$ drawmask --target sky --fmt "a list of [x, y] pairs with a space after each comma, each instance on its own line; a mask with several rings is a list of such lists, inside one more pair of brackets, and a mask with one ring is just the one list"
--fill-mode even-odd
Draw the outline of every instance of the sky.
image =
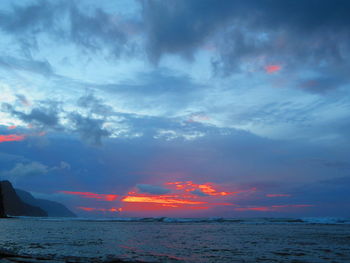
[[350, 59], [350, 2], [346, 0], [313, 0], [303, 1], [283, 0], [176, 0], [99, 0], [2, 0], [0, 8], [0, 179], [11, 181], [17, 188], [29, 191], [36, 197], [62, 202], [81, 217], [130, 217], [161, 216], [184, 217], [249, 217], [350, 216], [350, 159]]

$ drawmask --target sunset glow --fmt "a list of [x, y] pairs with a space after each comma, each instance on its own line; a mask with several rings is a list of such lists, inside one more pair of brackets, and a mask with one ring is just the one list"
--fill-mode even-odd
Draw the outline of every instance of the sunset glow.
[[270, 74], [280, 71], [282, 67], [279, 65], [269, 65], [265, 67], [265, 71]]
[[198, 184], [196, 184], [191, 181], [186, 181], [184, 182], [178, 181], [176, 182], [170, 182], [166, 183], [170, 188], [174, 188], [178, 190], [183, 190], [187, 192], [192, 192], [198, 190], [204, 194], [206, 195], [217, 196], [224, 196], [233, 194], [237, 194], [239, 192], [232, 192], [218, 191], [212, 183]]
[[99, 194], [88, 192], [83, 192], [65, 191], [60, 191], [60, 193], [62, 193], [70, 195], [76, 195], [85, 198], [90, 198], [105, 201], [115, 201], [119, 196], [120, 195], [110, 194]]
[[208, 202], [193, 201], [180, 199], [173, 199], [172, 196], [126, 196], [121, 200], [122, 202], [141, 203], [150, 203], [169, 204], [204, 204]]
[[0, 135], [0, 143], [5, 142], [17, 141], [21, 141], [25, 139], [25, 136], [23, 135], [9, 134], [11, 135]]
[[97, 211], [102, 212], [121, 212], [122, 210], [122, 208], [111, 208], [107, 209], [103, 208], [98, 208], [82, 207], [77, 207], [77, 209], [83, 210], [87, 212]]

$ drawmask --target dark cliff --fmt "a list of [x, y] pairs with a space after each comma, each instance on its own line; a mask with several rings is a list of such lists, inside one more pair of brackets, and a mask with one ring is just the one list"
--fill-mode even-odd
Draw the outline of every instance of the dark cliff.
[[17, 194], [21, 199], [23, 201], [31, 205], [36, 206], [46, 211], [47, 212], [49, 217], [76, 217], [76, 215], [63, 205], [57, 202], [41, 199], [34, 198], [29, 192], [23, 190], [17, 189], [15, 189], [15, 190]]
[[4, 218], [6, 217], [5, 210], [3, 204], [2, 190], [1, 183], [0, 185], [0, 218]]
[[35, 206], [30, 205], [22, 201], [18, 195], [17, 195], [15, 190], [12, 185], [9, 181], [1, 181], [0, 183], [2, 191], [3, 203], [5, 213], [10, 216], [28, 216], [47, 217], [47, 212], [40, 208]]

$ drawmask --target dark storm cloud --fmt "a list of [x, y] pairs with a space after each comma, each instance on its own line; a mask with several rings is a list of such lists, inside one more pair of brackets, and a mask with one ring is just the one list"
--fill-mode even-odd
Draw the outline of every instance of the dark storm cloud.
[[[350, 48], [348, 44], [350, 40], [350, 19], [348, 15], [350, 8], [350, 2], [345, 0], [330, 1], [332, 0], [318, 1], [314, 0], [306, 1], [250, 0], [246, 1], [232, 0], [214, 1], [216, 0], [166, 1], [149, 0], [151, 1], [143, 1], [144, 17], [147, 33], [148, 52], [150, 59], [156, 62], [165, 54], [178, 54], [190, 58], [197, 50], [205, 48], [207, 44], [215, 50], [212, 60], [214, 73], [220, 75], [228, 75], [241, 70], [240, 66], [248, 61], [255, 64], [259, 60], [263, 61], [261, 67], [274, 63], [280, 63], [283, 69], [290, 73], [308, 67], [316, 71], [322, 71], [323, 78], [319, 78], [316, 82], [303, 84], [305, 91], [320, 93], [340, 87], [338, 81], [330, 80], [331, 70], [343, 67], [349, 67]], [[349, 79], [344, 71], [342, 78], [349, 84]]]
[[191, 56], [194, 51], [221, 25], [227, 21], [234, 13], [232, 12], [237, 4], [235, 1], [203, 1], [143, 1], [144, 17], [148, 35], [148, 45], [150, 58], [157, 61], [163, 53], [179, 53], [184, 55]]
[[196, 0], [188, 1], [184, 0], [176, 1], [165, 1], [152, 0], [148, 1], [143, 1], [144, 15], [145, 21], [148, 26], [151, 52], [153, 56], [158, 57], [163, 53], [192, 52], [207, 39], [210, 35], [226, 26], [243, 26], [247, 25], [255, 29], [271, 29], [275, 30], [284, 29], [306, 33], [315, 32], [320, 33], [323, 29], [341, 31], [343, 30], [347, 31], [350, 24], [350, 20], [348, 14], [350, 8], [350, 4], [347, 0], [330, 1], [332, 0], [318, 1], [314, 0], [306, 1], [295, 1], [291, 0], [283, 1], [267, 0], [263, 1], [257, 0], [240, 1], [236, 0]]

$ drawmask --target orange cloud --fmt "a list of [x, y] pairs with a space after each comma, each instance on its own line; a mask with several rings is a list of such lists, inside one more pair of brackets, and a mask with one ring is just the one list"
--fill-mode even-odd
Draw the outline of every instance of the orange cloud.
[[268, 65], [264, 67], [266, 68], [265, 69], [266, 73], [267, 73], [271, 74], [279, 71], [279, 69], [280, 71], [282, 67], [279, 65]]
[[187, 181], [181, 182], [183, 181], [180, 181], [176, 182], [169, 182], [165, 184], [177, 190], [183, 190], [187, 192], [199, 191], [203, 193], [204, 195], [217, 196], [224, 196], [231, 195], [239, 193], [240, 192], [229, 192], [221, 191], [217, 190], [213, 183], [197, 184], [196, 184], [191, 181]]
[[[162, 195], [150, 192], [142, 192], [137, 186], [131, 189], [126, 195], [122, 196], [118, 200], [122, 206], [114, 211], [119, 212], [123, 211], [137, 214], [150, 212], [153, 216], [156, 212], [160, 215], [164, 215], [164, 213], [175, 213], [188, 212], [194, 210], [207, 210], [215, 207], [234, 206], [230, 199], [232, 195], [248, 191], [240, 191], [232, 192], [222, 189], [210, 182], [201, 184], [197, 184], [191, 181], [178, 181], [174, 182], [167, 182], [161, 187], [170, 191]], [[107, 201], [116, 201], [119, 195], [100, 194], [89, 192], [60, 191], [63, 193], [80, 196], [84, 198], [90, 198]], [[78, 208], [85, 211], [105, 211], [114, 212], [109, 209], [101, 208], [79, 207]]]
[[230, 206], [235, 205], [226, 201], [228, 196], [238, 193], [239, 192], [231, 192], [219, 190], [217, 186], [212, 183], [197, 184], [191, 181], [176, 181], [174, 182], [168, 182], [164, 184], [164, 188], [171, 190], [171, 193], [163, 194], [140, 193], [138, 188], [135, 188], [128, 192], [128, 194], [121, 199], [124, 211], [131, 212], [146, 212], [148, 211], [169, 212], [173, 211], [182, 212], [194, 210], [204, 210], [219, 206]]
[[102, 208], [98, 208], [82, 207], [77, 207], [77, 209], [83, 210], [89, 212], [95, 211], [108, 212], [121, 212], [122, 210], [122, 208], [112, 208], [108, 209]]
[[0, 135], [0, 143], [4, 142], [17, 141], [21, 141], [25, 139], [25, 135], [21, 135], [11, 134], [9, 135]]
[[96, 199], [104, 201], [115, 201], [119, 196], [120, 195], [110, 194], [98, 194], [90, 192], [82, 192], [64, 191], [59, 191], [62, 193], [72, 195], [77, 195], [84, 198], [89, 198]]
[[10, 125], [12, 126], [8, 126], [7, 129], [10, 130], [15, 129], [18, 127], [15, 125]]
[[121, 201], [123, 202], [140, 203], [150, 203], [169, 204], [190, 204], [188, 205], [204, 204], [208, 202], [195, 201], [180, 199], [174, 199], [171, 195], [169, 196], [128, 196], [124, 197]]

